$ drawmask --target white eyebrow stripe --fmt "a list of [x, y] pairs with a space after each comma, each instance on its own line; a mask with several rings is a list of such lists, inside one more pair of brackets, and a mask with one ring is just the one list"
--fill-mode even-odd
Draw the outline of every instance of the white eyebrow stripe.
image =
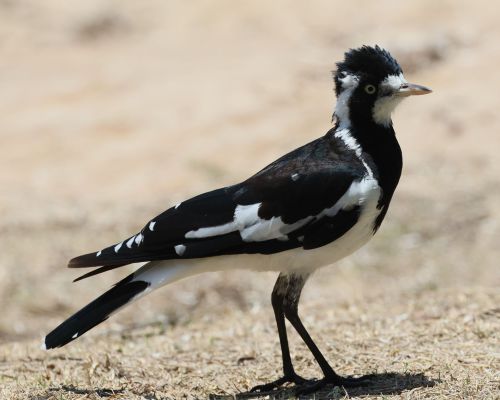
[[398, 75], [390, 75], [385, 78], [381, 83], [380, 85], [389, 89], [395, 90], [399, 89], [402, 85], [408, 83], [406, 79], [404, 77], [402, 73]]

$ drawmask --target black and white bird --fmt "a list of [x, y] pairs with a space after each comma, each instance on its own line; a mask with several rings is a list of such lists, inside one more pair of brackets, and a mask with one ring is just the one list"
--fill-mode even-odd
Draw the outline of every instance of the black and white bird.
[[[131, 263], [148, 262], [65, 321], [46, 336], [43, 346], [47, 349], [60, 347], [79, 337], [122, 307], [162, 286], [198, 273], [243, 268], [261, 271], [273, 270], [280, 272], [271, 296], [282, 351], [283, 377], [273, 382], [255, 387], [256, 392], [271, 390], [288, 382], [314, 390], [324, 384], [355, 385], [358, 380], [337, 375], [308, 334], [297, 313], [301, 291], [309, 276], [318, 268], [334, 263], [363, 246], [377, 231], [386, 214], [402, 171], [402, 155], [392, 124], [391, 113], [404, 97], [431, 93], [430, 89], [407, 82], [397, 61], [383, 48], [364, 46], [347, 52], [343, 61], [338, 63], [334, 77], [337, 100], [334, 115], [335, 125], [323, 136], [283, 156], [243, 182], [201, 194], [176, 205], [149, 221], [140, 232], [118, 243], [95, 252], [76, 257], [69, 262], [69, 268], [99, 267], [77, 279], [83, 279]], [[285, 318], [290, 322], [313, 354], [325, 377], [312, 383], [297, 375], [292, 364], [288, 346]]]

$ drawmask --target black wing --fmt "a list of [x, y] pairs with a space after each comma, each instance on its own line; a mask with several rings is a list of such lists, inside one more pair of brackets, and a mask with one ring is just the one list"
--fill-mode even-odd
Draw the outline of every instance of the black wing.
[[301, 246], [307, 249], [321, 246], [339, 237], [353, 226], [359, 216], [359, 210], [356, 206], [348, 210], [342, 210], [330, 217], [321, 213], [336, 204], [354, 181], [362, 179], [366, 171], [363, 165], [341, 142], [325, 136], [287, 154], [242, 183], [199, 195], [169, 209], [148, 222], [141, 232], [119, 243], [99, 251], [78, 257], [70, 261], [69, 267], [103, 266], [83, 276], [85, 277], [130, 263], [164, 259], [205, 257], [226, 254], [249, 253], [260, 253], [269, 254]]

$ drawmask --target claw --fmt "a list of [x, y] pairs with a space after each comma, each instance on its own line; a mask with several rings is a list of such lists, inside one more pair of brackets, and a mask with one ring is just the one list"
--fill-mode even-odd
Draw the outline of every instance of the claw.
[[294, 373], [292, 374], [286, 375], [272, 382], [266, 384], [258, 385], [249, 390], [250, 393], [261, 392], [259, 393], [268, 392], [278, 389], [286, 383], [293, 383], [298, 386], [303, 385], [308, 381], [305, 379]]

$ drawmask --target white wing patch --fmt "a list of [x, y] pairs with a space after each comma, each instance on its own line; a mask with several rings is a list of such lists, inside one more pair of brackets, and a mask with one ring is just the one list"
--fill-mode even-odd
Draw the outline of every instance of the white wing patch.
[[245, 205], [238, 205], [235, 210], [234, 216], [234, 220], [237, 226], [240, 231], [259, 222], [261, 220], [258, 216], [258, 211], [262, 203], [255, 203], [257, 204]]
[[[363, 180], [353, 182], [341, 198], [331, 207], [325, 209], [315, 216], [308, 216], [297, 221], [291, 224], [284, 223], [281, 217], [273, 217], [269, 219], [263, 219], [258, 216], [258, 211], [261, 203], [249, 205], [238, 205], [235, 210], [233, 221], [217, 226], [201, 228], [187, 232], [185, 236], [188, 239], [197, 239], [226, 234], [232, 232], [239, 231], [242, 240], [246, 242], [257, 242], [275, 239], [280, 240], [288, 240], [287, 234], [296, 230], [305, 225], [313, 220], [318, 219], [324, 216], [333, 217], [341, 210], [346, 210], [351, 209], [356, 206], [362, 206], [368, 198], [374, 194], [379, 195], [379, 188], [378, 183], [369, 172]], [[184, 253], [185, 248], [180, 248], [178, 244], [175, 248], [177, 254]]]
[[223, 235], [237, 230], [233, 221], [229, 223], [212, 227], [201, 228], [187, 232], [185, 235], [185, 238], [190, 239], [194, 239], [210, 237], [214, 236]]
[[154, 231], [154, 227], [156, 223], [156, 221], [152, 221], [151, 223], [150, 221], [149, 228], [150, 231]]
[[366, 201], [374, 195], [378, 197], [380, 193], [380, 189], [377, 181], [370, 176], [367, 176], [360, 181], [354, 181], [349, 188], [337, 202], [335, 205], [322, 211], [318, 217], [325, 215], [329, 217], [333, 217], [341, 210], [348, 210], [357, 206], [361, 206], [366, 203]]
[[135, 236], [135, 243], [138, 245], [140, 245], [144, 239], [144, 237], [142, 233], [140, 233]]
[[260, 219], [257, 215], [261, 203], [258, 203], [250, 205], [238, 205], [235, 210], [233, 218], [233, 221], [217, 226], [201, 228], [187, 232], [184, 236], [188, 239], [195, 239], [222, 235], [239, 230], [241, 232], [245, 227], [253, 225], [256, 221]]
[[142, 233], [138, 233], [127, 240], [126, 245], [129, 249], [131, 249], [134, 243], [138, 246], [141, 244], [144, 239], [144, 237]]
[[117, 244], [114, 248], [115, 253], [119, 253], [118, 252], [122, 246], [123, 244], [123, 242], [121, 242]]
[[135, 238], [135, 236], [131, 237], [126, 243], [126, 245], [129, 249], [131, 248]]
[[287, 224], [282, 221], [281, 217], [273, 217], [269, 220], [261, 219], [259, 218], [258, 222], [240, 231], [240, 234], [243, 240], [247, 242], [262, 241], [274, 239], [283, 240], [288, 240], [287, 234], [303, 226], [314, 218], [313, 216], [309, 216], [291, 224]]
[[268, 220], [259, 217], [258, 213], [261, 203], [256, 203], [249, 205], [238, 205], [235, 210], [234, 214], [233, 221], [225, 224], [212, 227], [201, 228], [187, 232], [185, 236], [188, 239], [195, 239], [209, 237], [226, 234], [232, 232], [239, 231], [242, 239], [247, 242], [262, 241], [275, 239], [288, 240], [286, 234], [309, 222], [313, 217], [307, 217], [292, 224], [285, 224], [280, 217], [274, 217]]
[[178, 256], [182, 256], [185, 252], [186, 248], [186, 246], [182, 244], [180, 244], [175, 246], [174, 247], [175, 251]]

